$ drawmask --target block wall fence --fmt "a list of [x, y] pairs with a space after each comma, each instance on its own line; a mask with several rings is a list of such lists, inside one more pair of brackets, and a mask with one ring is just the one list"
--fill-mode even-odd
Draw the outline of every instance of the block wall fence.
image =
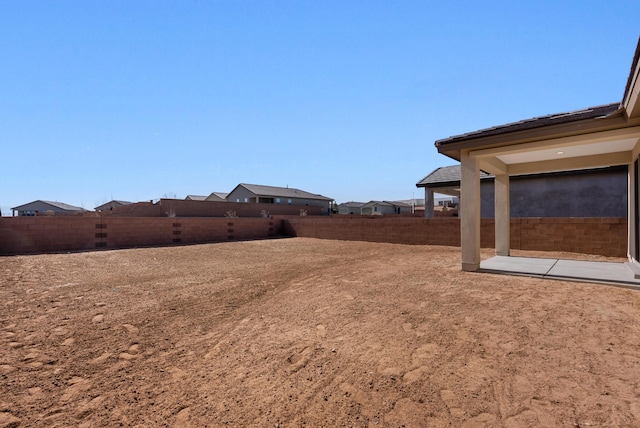
[[[0, 217], [0, 255], [7, 255], [155, 246], [164, 246], [240, 240], [267, 239], [281, 237], [297, 237], [395, 243], [399, 244], [460, 246], [460, 222], [458, 218], [436, 218], [336, 216], [274, 216], [266, 218], [174, 217], [132, 217], [98, 216], [90, 217], [56, 216], [50, 217]], [[627, 218], [521, 218], [511, 220], [511, 248], [524, 250], [563, 251], [618, 257], [625, 257], [627, 253]], [[494, 248], [494, 219], [481, 219], [481, 247]]]
[[237, 240], [266, 239], [282, 236], [282, 221], [271, 218], [174, 218], [142, 217], [97, 217], [56, 216], [52, 217], [18, 217], [0, 218], [0, 255], [5, 255], [124, 248], [151, 246], [164, 246]]
[[[288, 236], [410, 244], [460, 246], [460, 222], [458, 218], [437, 218], [433, 219], [372, 217], [364, 218], [357, 216], [336, 216], [329, 218], [286, 218], [283, 227], [284, 234]], [[617, 257], [627, 257], [627, 218], [523, 218], [511, 219], [510, 230], [510, 241], [511, 249], [548, 251], [563, 251]], [[481, 248], [491, 248], [495, 247], [495, 226], [494, 219], [481, 219]]]

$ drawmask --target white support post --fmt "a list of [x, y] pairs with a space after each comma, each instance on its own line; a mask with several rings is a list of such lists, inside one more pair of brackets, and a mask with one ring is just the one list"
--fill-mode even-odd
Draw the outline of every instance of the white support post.
[[480, 185], [479, 160], [473, 157], [469, 156], [468, 151], [461, 152], [461, 180], [460, 213], [462, 265], [462, 271], [478, 271], [480, 263]]
[[495, 175], [494, 188], [495, 186], [495, 245], [496, 255], [503, 256], [510, 256], [510, 209], [509, 186], [509, 176], [506, 174]]
[[635, 260], [637, 261], [639, 256], [636, 252], [637, 226], [636, 221], [637, 213], [635, 212], [636, 208], [636, 196], [637, 192], [636, 185], [636, 181], [635, 179], [636, 175], [635, 166], [636, 168], [635, 161], [628, 165], [628, 213], [627, 217], [628, 227], [628, 245], [627, 256], [630, 261]]
[[427, 218], [433, 218], [434, 216], [434, 194], [433, 190], [430, 189], [425, 187], [425, 210], [424, 217]]

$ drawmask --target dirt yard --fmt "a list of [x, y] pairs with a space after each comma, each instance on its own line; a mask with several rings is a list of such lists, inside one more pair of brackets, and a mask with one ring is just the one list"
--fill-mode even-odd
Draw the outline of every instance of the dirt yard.
[[459, 248], [399, 245], [299, 238], [175, 247], [0, 258], [0, 427], [126, 426], [385, 427], [533, 427], [640, 426], [640, 292], [608, 286], [460, 272]]

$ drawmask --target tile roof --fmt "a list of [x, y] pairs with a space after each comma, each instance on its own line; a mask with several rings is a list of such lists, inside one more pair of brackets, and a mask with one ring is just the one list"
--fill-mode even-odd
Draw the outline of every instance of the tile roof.
[[98, 210], [114, 205], [121, 206], [130, 204], [133, 202], [118, 200], [112, 200], [110, 201], [105, 203], [98, 206], [93, 209]]
[[358, 207], [377, 205], [384, 206], [408, 207], [412, 207], [413, 205], [404, 201], [379, 201], [373, 200], [366, 203], [360, 202], [355, 202], [353, 201], [340, 204], [339, 206]]
[[64, 210], [73, 211], [86, 211], [84, 208], [70, 205], [65, 203], [58, 202], [46, 201], [42, 200], [41, 202], [43, 202], [59, 208]]
[[[452, 165], [454, 166], [440, 167], [429, 174], [417, 183], [416, 184], [417, 187], [437, 187], [441, 185], [459, 183], [461, 179], [461, 169], [460, 165]], [[493, 177], [493, 175], [480, 171], [480, 179], [484, 179]]]
[[401, 201], [380, 201], [372, 200], [362, 206], [371, 206], [375, 205], [384, 206], [407, 207], [411, 207], [411, 205]]
[[258, 196], [275, 197], [307, 199], [320, 200], [332, 201], [333, 199], [318, 194], [314, 194], [298, 189], [286, 187], [287, 188], [272, 186], [258, 185], [241, 183], [237, 186], [241, 186]]
[[70, 205], [65, 203], [53, 201], [37, 200], [32, 202], [15, 207], [11, 208], [13, 210], [18, 210], [29, 205], [39, 202], [64, 210], [69, 211], [87, 211], [83, 208], [79, 207]]
[[571, 112], [567, 112], [542, 116], [502, 125], [441, 139], [435, 142], [436, 147], [456, 142], [469, 140], [484, 137], [504, 134], [519, 131], [572, 122], [606, 116], [617, 111], [620, 107], [620, 102], [603, 105]]
[[397, 207], [411, 207], [412, 205], [403, 201], [385, 201]]
[[630, 72], [627, 80], [623, 97], [623, 105], [631, 95], [632, 85], [636, 71], [638, 63], [640, 60], [640, 36], [637, 43], [636, 48], [632, 62]]
[[373, 200], [368, 202], [363, 206], [371, 206], [375, 205], [384, 206], [391, 206], [393, 205], [388, 202], [384, 201], [379, 201]]
[[226, 199], [226, 198], [228, 195], [228, 193], [224, 192], [213, 192], [208, 196], [214, 195], [222, 199]]
[[361, 207], [366, 204], [364, 202], [348, 201], [350, 202], [346, 202], [339, 204], [339, 206], [350, 207]]

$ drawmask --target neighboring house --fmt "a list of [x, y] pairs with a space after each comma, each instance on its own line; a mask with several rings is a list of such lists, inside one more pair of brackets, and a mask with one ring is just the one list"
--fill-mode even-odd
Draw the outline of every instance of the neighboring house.
[[11, 208], [14, 216], [26, 216], [55, 215], [75, 215], [85, 213], [86, 209], [59, 202], [46, 201], [42, 200], [37, 200], [20, 206]]
[[228, 193], [222, 192], [213, 192], [204, 199], [208, 201], [212, 201], [225, 202], [227, 199]]
[[117, 207], [131, 204], [132, 202], [116, 200], [113, 200], [94, 208], [96, 212], [97, 211], [99, 212], [106, 211], [110, 211]]
[[413, 207], [414, 206], [409, 203], [402, 201], [384, 201], [391, 204], [392, 204], [395, 209], [395, 213], [398, 214], [411, 214], [413, 211]]
[[338, 205], [338, 214], [345, 215], [360, 215], [362, 206], [366, 204], [363, 202], [359, 202], [352, 201], [348, 202], [342, 203]]
[[425, 199], [423, 198], [412, 198], [414, 199], [400, 200], [395, 202], [402, 202], [412, 207], [412, 211], [414, 214], [417, 213], [424, 213], [425, 207]]
[[435, 197], [434, 200], [434, 206], [439, 207], [457, 207], [459, 203], [459, 198], [455, 196], [449, 196], [447, 197]]
[[[440, 167], [433, 171], [421, 180], [416, 183], [416, 187], [425, 189], [425, 206], [424, 217], [429, 218], [434, 218], [434, 206], [439, 205], [441, 198], [435, 198], [435, 194], [449, 195], [451, 199], [455, 198], [458, 199], [460, 194], [460, 165], [454, 165], [452, 166]], [[480, 180], [484, 180], [494, 177], [480, 170]]]
[[371, 201], [361, 206], [361, 215], [387, 215], [391, 214], [412, 213], [412, 206], [403, 202], [396, 201], [392, 202], [388, 201]]
[[293, 188], [247, 184], [241, 183], [234, 188], [227, 196], [226, 200], [230, 202], [260, 203], [283, 204], [309, 206], [321, 206], [326, 208], [328, 213], [330, 212], [333, 199], [317, 194], [313, 194], [305, 191]]
[[226, 200], [226, 196], [229, 194], [222, 192], [213, 192], [207, 196], [199, 195], [189, 195], [184, 199], [186, 200], [203, 201], [212, 201], [225, 202]]
[[401, 202], [414, 207], [414, 209], [417, 209], [424, 208], [425, 204], [425, 199], [421, 198], [412, 198], [414, 199], [400, 200], [394, 202]]
[[[566, 113], [547, 115], [439, 140], [434, 143], [438, 152], [460, 162], [460, 211], [462, 269], [466, 271], [477, 271], [480, 267], [481, 170], [494, 176], [495, 242], [496, 255], [510, 256], [510, 210], [511, 186], [515, 184], [516, 176], [619, 166], [627, 168], [628, 246], [627, 252], [631, 267], [640, 277], [640, 228], [637, 220], [640, 216], [640, 39], [639, 38], [621, 102], [613, 103]], [[550, 205], [557, 204], [558, 200], [552, 198]]]
[[[627, 217], [627, 167], [622, 165], [610, 167], [514, 176], [510, 179], [510, 214], [512, 218], [539, 217]], [[449, 200], [456, 207], [460, 190], [460, 165], [438, 168], [417, 183], [417, 187], [424, 188], [426, 199], [433, 198], [436, 207]], [[493, 218], [495, 213], [494, 190], [494, 175], [480, 171], [480, 218]], [[450, 194], [449, 198], [434, 198], [434, 194]], [[429, 218], [434, 215], [425, 211], [425, 217]]]

